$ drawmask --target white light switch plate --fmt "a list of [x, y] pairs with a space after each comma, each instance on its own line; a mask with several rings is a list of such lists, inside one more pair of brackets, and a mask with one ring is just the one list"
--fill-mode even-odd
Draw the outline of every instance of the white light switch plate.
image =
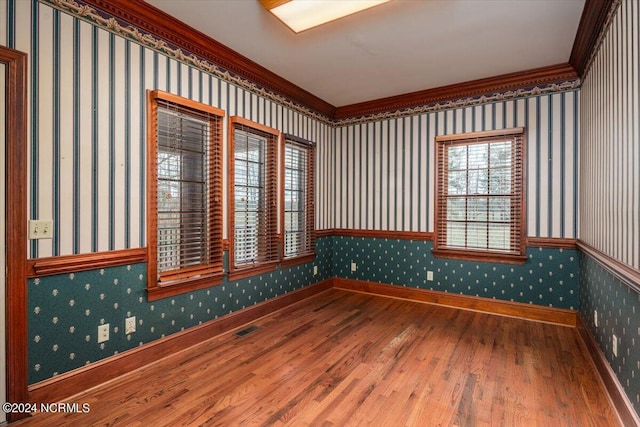
[[28, 220], [28, 238], [33, 240], [38, 239], [53, 239], [53, 220]]

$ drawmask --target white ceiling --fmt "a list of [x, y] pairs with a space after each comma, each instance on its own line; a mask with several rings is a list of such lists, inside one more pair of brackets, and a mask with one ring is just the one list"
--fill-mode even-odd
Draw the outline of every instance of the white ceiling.
[[175, 17], [336, 107], [498, 75], [568, 62], [585, 0], [395, 0], [360, 13], [296, 35], [261, 6], [258, 0], [146, 0], [151, 4]]

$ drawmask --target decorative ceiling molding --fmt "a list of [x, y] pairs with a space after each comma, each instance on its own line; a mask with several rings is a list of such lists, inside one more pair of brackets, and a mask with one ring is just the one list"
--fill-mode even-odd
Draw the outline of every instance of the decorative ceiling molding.
[[567, 64], [555, 65], [521, 72], [513, 73], [446, 86], [365, 102], [337, 108], [335, 117], [338, 121], [352, 117], [376, 114], [394, 110], [398, 110], [439, 103], [500, 92], [534, 88], [569, 81], [574, 81], [579, 77], [571, 65]]
[[321, 122], [331, 125], [333, 124], [333, 114], [329, 116], [315, 109], [297, 102], [297, 99], [265, 87], [237, 73], [232, 72], [221, 66], [184, 49], [180, 44], [176, 44], [141, 29], [122, 18], [112, 16], [109, 12], [97, 9], [83, 1], [67, 0], [37, 0], [39, 1], [98, 27], [132, 41], [144, 47], [158, 52], [170, 58], [194, 67], [212, 75], [228, 83], [236, 85], [257, 95], [274, 101], [282, 105], [307, 115]]
[[576, 35], [569, 61], [582, 80], [588, 72], [593, 57], [597, 51], [604, 33], [610, 22], [611, 18], [621, 3], [621, 0], [587, 0], [585, 4]]
[[[280, 77], [218, 42], [143, 1], [117, 0], [38, 0], [44, 3], [161, 53], [171, 58], [195, 67], [224, 80], [332, 126], [339, 126], [400, 117], [507, 100], [577, 89], [581, 82], [571, 64], [561, 64], [405, 94], [336, 108]], [[602, 1], [620, 1], [616, 0], [597, 0]]]
[[[124, 21], [147, 33], [173, 44], [173, 45], [253, 82], [258, 85], [281, 94], [330, 118], [334, 115], [335, 107], [321, 99], [288, 81], [201, 32], [191, 27], [159, 9], [143, 1], [119, 0], [82, 0], [86, 4], [103, 11], [117, 19]], [[54, 4], [69, 3], [65, 0], [51, 0]]]
[[410, 116], [478, 105], [494, 102], [500, 102], [510, 100], [555, 93], [565, 92], [575, 90], [579, 88], [581, 84], [581, 80], [577, 78], [550, 84], [545, 84], [532, 87], [506, 90], [489, 94], [484, 94], [479, 96], [462, 98], [454, 97], [453, 99], [394, 110], [385, 110], [378, 113], [371, 113], [359, 116], [357, 115], [340, 119], [336, 119], [334, 123], [337, 126], [342, 126]]

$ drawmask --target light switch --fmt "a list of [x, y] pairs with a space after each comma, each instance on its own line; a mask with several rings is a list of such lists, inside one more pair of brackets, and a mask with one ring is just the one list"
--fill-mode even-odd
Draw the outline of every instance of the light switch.
[[28, 238], [33, 240], [38, 239], [53, 239], [53, 220], [28, 220]]

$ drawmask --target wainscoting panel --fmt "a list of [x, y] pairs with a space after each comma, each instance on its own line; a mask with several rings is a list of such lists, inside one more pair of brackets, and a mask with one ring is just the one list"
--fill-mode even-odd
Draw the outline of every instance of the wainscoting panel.
[[[578, 253], [576, 249], [528, 248], [527, 253], [528, 259], [524, 265], [516, 265], [435, 258], [431, 252], [433, 242], [406, 240], [339, 236], [333, 238], [333, 272], [337, 277], [461, 294], [471, 296], [485, 297], [517, 302], [578, 310]], [[433, 281], [427, 280], [427, 271], [433, 271]], [[355, 263], [356, 270], [352, 272], [351, 263]]]
[[[118, 353], [162, 338], [219, 317], [332, 277], [331, 264], [330, 238], [319, 238], [316, 242], [317, 255], [314, 261], [241, 280], [229, 282], [225, 279], [222, 285], [152, 302], [146, 300], [146, 264], [142, 263], [73, 273], [31, 278], [28, 283], [28, 299], [29, 385], [71, 370], [88, 365]], [[101, 344], [97, 344], [97, 327], [109, 323], [110, 340]], [[136, 315], [136, 332], [129, 335], [124, 334], [124, 318]], [[313, 265], [318, 266], [318, 275], [313, 275]]]
[[[584, 252], [580, 252], [580, 315], [587, 329], [594, 338], [608, 362], [638, 414], [640, 414], [640, 294], [635, 291], [626, 283], [599, 262]], [[617, 348], [618, 356], [613, 355], [613, 334], [618, 338]], [[594, 324], [594, 311], [598, 312], [598, 325]]]

